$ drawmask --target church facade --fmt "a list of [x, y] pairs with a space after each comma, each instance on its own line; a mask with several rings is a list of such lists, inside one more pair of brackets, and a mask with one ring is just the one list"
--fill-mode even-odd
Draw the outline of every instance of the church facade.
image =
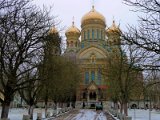
[[81, 72], [81, 78], [80, 85], [77, 91], [77, 101], [83, 101], [87, 102], [94, 101], [105, 101], [108, 99], [107, 94], [107, 87], [108, 89], [107, 81], [108, 79], [106, 74], [108, 69], [107, 66], [107, 59], [109, 55], [112, 48], [114, 48], [119, 47], [120, 43], [120, 36], [121, 32], [118, 26], [115, 25], [115, 21], [114, 20], [111, 26], [112, 27], [107, 28], [105, 17], [100, 13], [95, 10], [94, 6], [92, 6], [92, 9], [82, 17], [81, 24], [81, 30], [78, 29], [73, 22], [71, 27], [68, 28], [65, 33], [67, 40], [67, 48], [64, 54], [71, 59], [76, 62], [80, 68]]

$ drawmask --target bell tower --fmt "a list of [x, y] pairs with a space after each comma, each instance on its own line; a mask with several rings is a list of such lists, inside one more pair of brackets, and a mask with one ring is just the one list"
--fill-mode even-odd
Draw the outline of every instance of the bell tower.
[[79, 40], [80, 35], [80, 31], [74, 24], [74, 20], [72, 23], [72, 26], [67, 29], [65, 33], [67, 40], [67, 51], [72, 51], [76, 52], [77, 49], [80, 41]]
[[108, 42], [110, 46], [115, 45], [120, 45], [121, 41], [120, 37], [121, 35], [121, 31], [119, 27], [120, 26], [116, 26], [115, 21], [114, 19], [113, 22], [111, 26], [111, 27], [108, 28], [106, 32], [107, 32], [108, 40]]

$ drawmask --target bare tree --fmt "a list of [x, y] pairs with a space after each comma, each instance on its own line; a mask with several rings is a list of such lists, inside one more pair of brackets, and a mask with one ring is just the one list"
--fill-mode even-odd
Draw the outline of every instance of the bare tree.
[[[160, 107], [160, 102], [158, 98], [159, 98], [160, 88], [160, 84], [156, 84], [159, 83], [160, 79], [160, 72], [158, 71], [154, 71], [156, 70], [148, 72], [148, 74], [149, 75], [145, 76], [144, 80], [145, 79], [144, 94], [144, 102], [145, 104], [146, 100], [150, 102], [150, 111], [152, 108], [159, 109]], [[152, 103], [154, 104], [151, 104]]]
[[15, 4], [19, 2], [20, 1], [13, 1], [1, 0], [0, 3], [0, 10], [4, 9], [5, 8], [10, 6], [14, 6]]
[[[142, 90], [140, 88], [144, 87], [143, 86], [143, 79], [141, 67], [140, 69], [139, 66], [136, 66], [137, 63], [141, 61], [142, 57], [138, 57], [141, 51], [140, 51], [135, 47], [131, 45], [130, 46], [126, 45], [122, 47], [124, 48], [118, 47], [113, 47], [111, 53], [110, 51], [109, 64], [109, 70], [108, 74], [109, 78], [109, 86], [110, 86], [109, 90], [111, 98], [112, 99], [114, 103], [120, 102], [121, 106], [121, 112], [125, 111], [124, 112], [125, 115], [128, 115], [128, 107], [127, 105], [131, 99], [135, 99], [131, 96], [136, 93], [142, 94]], [[116, 109], [118, 108], [115, 105]], [[127, 54], [126, 52], [127, 50]]]
[[25, 101], [28, 106], [29, 104], [28, 114], [30, 115], [30, 119], [33, 119], [33, 113], [34, 107], [37, 103], [37, 101], [40, 97], [40, 93], [42, 89], [42, 82], [39, 81], [38, 74], [36, 70], [31, 70], [33, 71], [28, 71], [24, 76], [24, 81], [29, 81], [23, 86], [26, 88], [22, 89], [21, 89], [18, 91], [23, 100]]
[[[4, 4], [0, 3], [1, 7], [0, 12], [0, 41], [1, 39], [0, 46], [0, 70], [1, 76], [0, 81], [1, 83], [0, 92], [4, 98], [0, 98], [0, 102], [2, 103], [2, 111], [1, 118], [7, 118], [8, 116], [9, 108], [10, 104], [13, 99], [15, 92], [21, 89], [25, 88], [26, 83], [28, 83], [28, 81], [24, 81], [24, 74], [36, 68], [41, 60], [43, 60], [39, 58], [42, 57], [41, 54], [43, 44], [44, 38], [48, 32], [53, 23], [54, 18], [50, 17], [48, 11], [44, 9], [43, 11], [38, 8], [30, 3], [30, 1], [22, 0], [8, 0], [6, 4]], [[1, 2], [5, 2], [7, 1], [3, 1]]]
[[160, 1], [158, 0], [124, 0], [124, 3], [135, 8], [133, 11], [142, 13], [142, 16], [139, 16], [139, 23], [137, 27], [131, 26], [127, 27], [129, 28], [127, 33], [125, 34], [124, 34], [123, 38], [129, 42], [129, 43], [134, 44], [138, 47], [136, 48], [140, 48], [146, 51], [147, 56], [146, 57], [148, 60], [144, 63], [140, 65], [144, 68], [142, 69], [156, 70], [160, 70], [160, 30]]

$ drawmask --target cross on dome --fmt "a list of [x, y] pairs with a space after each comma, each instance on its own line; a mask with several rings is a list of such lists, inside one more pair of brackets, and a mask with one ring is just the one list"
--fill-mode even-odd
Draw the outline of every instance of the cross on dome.
[[72, 22], [72, 26], [74, 26], [74, 17], [73, 15]]
[[96, 1], [92, 0], [92, 11], [94, 11], [94, 10], [95, 4], [94, 6], [95, 2]]
[[105, 18], [102, 14], [95, 10], [94, 5], [92, 5], [92, 9], [82, 17], [81, 21], [82, 27], [84, 24], [88, 24], [93, 23], [91, 21], [101, 24], [105, 26]]

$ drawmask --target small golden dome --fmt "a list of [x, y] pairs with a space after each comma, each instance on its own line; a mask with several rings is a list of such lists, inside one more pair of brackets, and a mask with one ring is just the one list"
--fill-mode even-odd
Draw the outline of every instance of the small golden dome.
[[51, 28], [49, 32], [50, 33], [55, 33], [53, 34], [58, 33], [58, 31], [55, 27], [55, 26]]
[[121, 33], [121, 29], [120, 31], [119, 26], [116, 26], [115, 21], [114, 19], [112, 25], [112, 26], [107, 29], [107, 33]]
[[80, 36], [80, 31], [74, 24], [74, 22], [72, 22], [72, 26], [67, 29], [65, 33], [67, 37], [68, 36], [71, 35], [75, 35]]
[[92, 10], [86, 14], [82, 17], [81, 24], [82, 24], [88, 21], [93, 20], [98, 20], [104, 23], [105, 23], [105, 17], [94, 9], [94, 6], [92, 6]]

